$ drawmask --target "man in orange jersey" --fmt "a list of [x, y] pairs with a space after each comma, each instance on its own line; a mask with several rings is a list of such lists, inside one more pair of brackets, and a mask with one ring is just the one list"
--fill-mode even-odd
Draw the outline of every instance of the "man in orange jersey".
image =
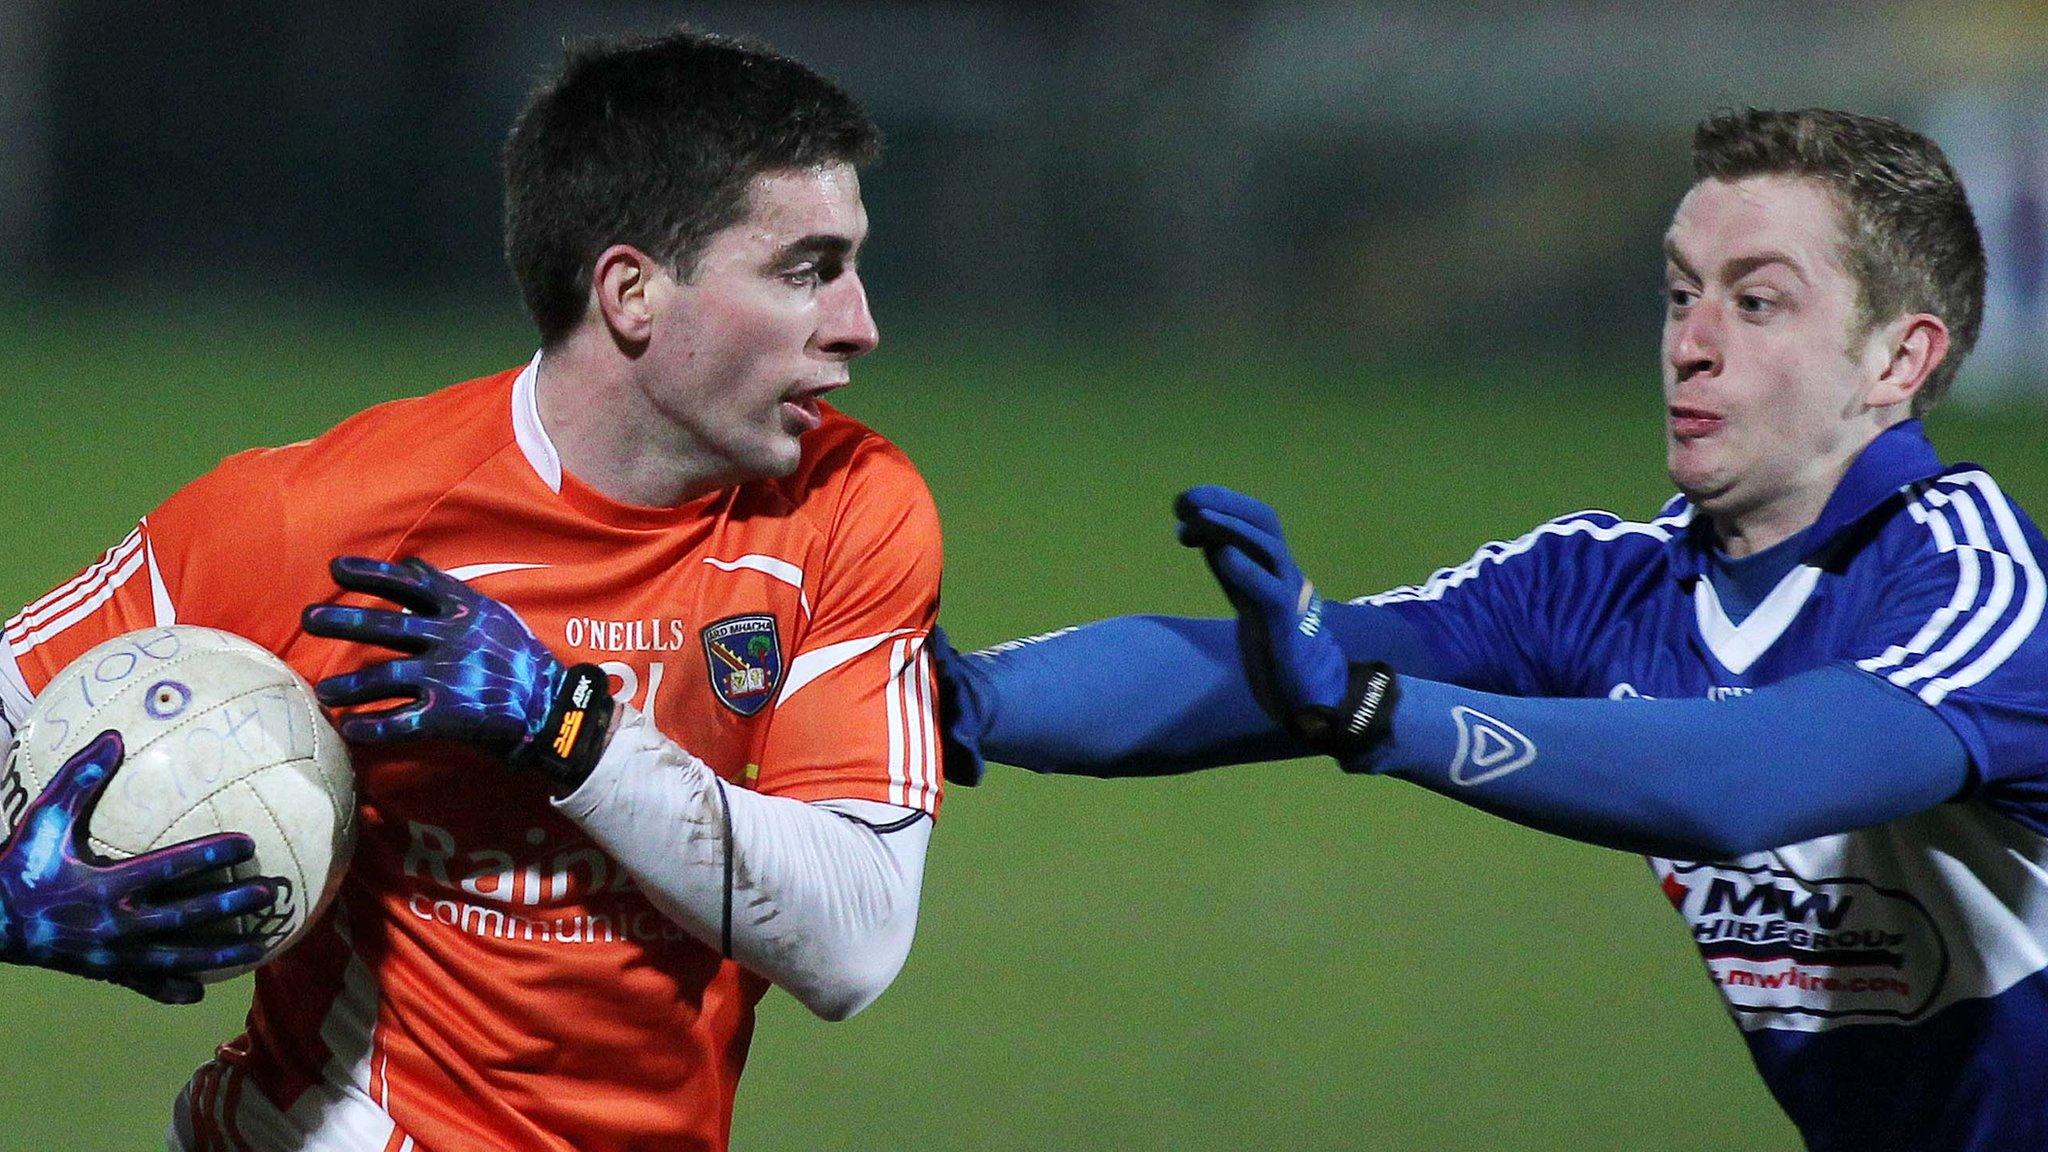
[[542, 342], [527, 366], [363, 412], [315, 441], [236, 455], [174, 495], [96, 565], [8, 623], [0, 674], [9, 726], [66, 662], [106, 637], [175, 621], [230, 629], [275, 650], [340, 706], [358, 771], [361, 841], [330, 916], [302, 944], [259, 971], [248, 1030], [194, 1075], [173, 1113], [174, 1149], [474, 1151], [724, 1149], [757, 1001], [774, 982], [825, 1018], [849, 1017], [881, 994], [908, 956], [939, 782], [925, 641], [936, 611], [941, 558], [937, 518], [922, 480], [895, 446], [821, 402], [878, 339], [855, 265], [867, 229], [856, 170], [877, 148], [874, 125], [846, 94], [798, 64], [756, 46], [681, 32], [661, 39], [580, 47], [522, 114], [505, 152], [507, 253]]

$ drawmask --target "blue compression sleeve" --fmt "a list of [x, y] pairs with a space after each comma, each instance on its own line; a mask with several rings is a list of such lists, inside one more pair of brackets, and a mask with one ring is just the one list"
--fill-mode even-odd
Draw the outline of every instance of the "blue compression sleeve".
[[1390, 742], [1372, 753], [1368, 770], [1396, 776], [1527, 826], [1595, 844], [1680, 859], [1721, 859], [1883, 822], [1924, 810], [1957, 796], [1970, 777], [1964, 744], [1934, 712], [1886, 683], [1844, 664], [1802, 674], [1742, 697], [1722, 701], [1517, 698], [1485, 694], [1430, 681], [1402, 678]]
[[[982, 717], [978, 746], [984, 758], [1040, 771], [1108, 777], [1165, 775], [1224, 765], [1309, 755], [1260, 710], [1245, 680], [1235, 636], [1236, 621], [1150, 616], [1114, 618], [966, 655], [960, 665]], [[1330, 603], [1324, 621], [1352, 661], [1384, 660], [1403, 672], [1426, 676], [1435, 666], [1418, 634], [1395, 612], [1374, 606]]]

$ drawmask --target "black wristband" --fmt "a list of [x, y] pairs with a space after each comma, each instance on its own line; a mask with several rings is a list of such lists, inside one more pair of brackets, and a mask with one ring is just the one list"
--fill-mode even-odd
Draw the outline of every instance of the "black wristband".
[[538, 770], [548, 777], [557, 796], [565, 796], [585, 782], [601, 756], [616, 707], [611, 693], [608, 674], [598, 666], [585, 663], [567, 668], [563, 686], [554, 698], [542, 729], [514, 755], [513, 766]]
[[1385, 662], [1350, 664], [1345, 694], [1336, 706], [1299, 709], [1295, 714], [1295, 734], [1317, 752], [1334, 756], [1347, 771], [1367, 771], [1361, 758], [1391, 734], [1393, 712], [1399, 696], [1397, 675]]

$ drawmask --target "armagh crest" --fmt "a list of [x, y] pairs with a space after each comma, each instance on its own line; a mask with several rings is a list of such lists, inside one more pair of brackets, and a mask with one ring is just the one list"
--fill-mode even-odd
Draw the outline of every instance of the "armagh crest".
[[771, 614], [747, 614], [724, 618], [705, 627], [701, 633], [711, 687], [719, 700], [738, 714], [751, 718], [769, 702], [782, 677], [783, 665], [776, 622]]

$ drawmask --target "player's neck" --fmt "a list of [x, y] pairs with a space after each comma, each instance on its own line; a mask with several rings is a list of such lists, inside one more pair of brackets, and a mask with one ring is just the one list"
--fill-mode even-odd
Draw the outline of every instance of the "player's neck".
[[1792, 537], [1816, 523], [1827, 496], [1823, 493], [1819, 500], [1777, 504], [1768, 508], [1752, 509], [1738, 515], [1710, 515], [1720, 549], [1730, 559], [1739, 559], [1760, 553]]
[[536, 382], [536, 398], [542, 427], [554, 447], [564, 470], [605, 497], [626, 504], [652, 508], [675, 507], [732, 482], [690, 454], [676, 451], [672, 433], [658, 415], [639, 410], [635, 402], [640, 393], [613, 376], [605, 359], [577, 347], [574, 338], [542, 354]]
[[1881, 434], [1904, 418], [1903, 412], [1875, 412], [1875, 421], [1852, 438], [1845, 438], [1835, 449], [1799, 461], [1792, 470], [1762, 484], [1772, 494], [1759, 498], [1752, 489], [1746, 501], [1739, 496], [1739, 486], [1716, 499], [1711, 497], [1694, 500], [1714, 527], [1722, 553], [1734, 560], [1760, 553], [1815, 524], [1858, 457]]

